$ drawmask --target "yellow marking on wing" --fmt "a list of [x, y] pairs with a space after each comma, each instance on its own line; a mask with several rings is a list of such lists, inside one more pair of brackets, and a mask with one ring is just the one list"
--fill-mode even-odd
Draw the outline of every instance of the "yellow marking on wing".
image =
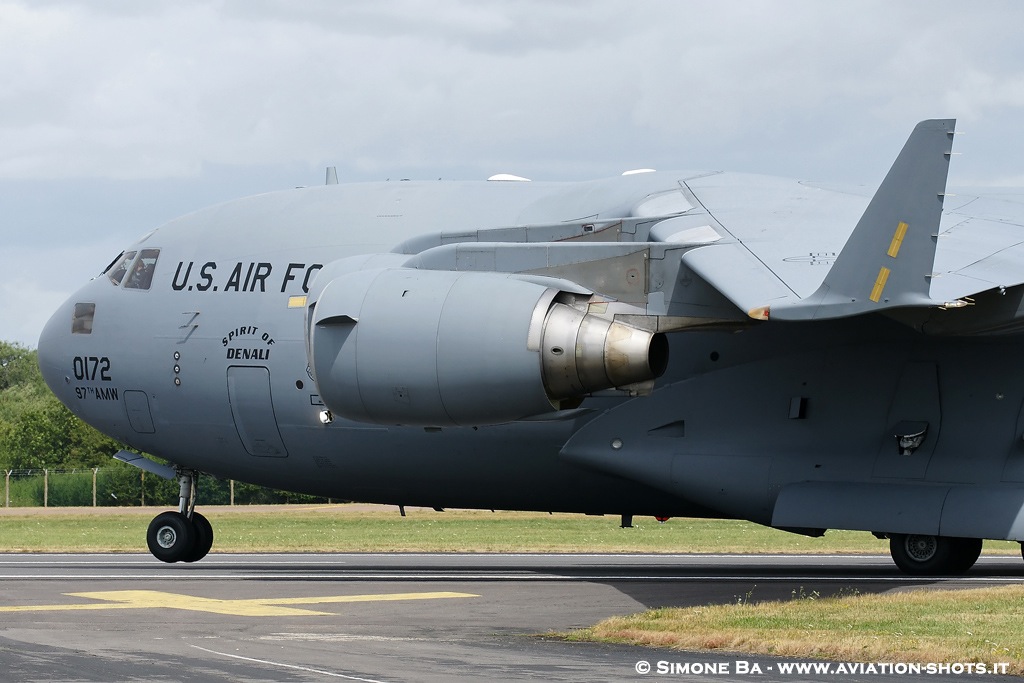
[[907, 223], [901, 221], [898, 225], [887, 253], [891, 258], [896, 258], [906, 234], [908, 227]]
[[886, 283], [891, 271], [885, 267], [881, 267], [870, 296], [870, 300], [876, 303], [880, 301]]
[[333, 613], [290, 607], [286, 605], [309, 605], [385, 601], [420, 600], [479, 597], [475, 594], [440, 592], [301, 597], [293, 598], [217, 599], [147, 590], [127, 590], [122, 591], [87, 592], [64, 594], [69, 596], [104, 601], [99, 603], [77, 604], [0, 606], [0, 613], [55, 611], [78, 611], [124, 609], [154, 609], [159, 608], [212, 613], [237, 616], [314, 616], [329, 615]]

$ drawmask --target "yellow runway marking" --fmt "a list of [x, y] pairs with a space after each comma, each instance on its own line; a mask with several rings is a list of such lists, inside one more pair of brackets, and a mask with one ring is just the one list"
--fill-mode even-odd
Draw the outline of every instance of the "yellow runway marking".
[[407, 593], [285, 598], [232, 599], [215, 599], [156, 591], [136, 590], [118, 591], [70, 593], [66, 596], [105, 601], [100, 603], [43, 605], [0, 606], [0, 613], [59, 611], [73, 611], [165, 608], [239, 616], [316, 616], [329, 615], [334, 613], [291, 607], [286, 605], [313, 605], [364, 602], [417, 600], [480, 597], [474, 594], [446, 592]]

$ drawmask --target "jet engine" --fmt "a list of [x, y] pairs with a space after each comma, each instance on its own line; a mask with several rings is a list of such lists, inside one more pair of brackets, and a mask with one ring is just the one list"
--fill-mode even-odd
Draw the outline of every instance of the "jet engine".
[[387, 268], [343, 273], [316, 288], [320, 292], [307, 314], [307, 349], [311, 369], [324, 404], [335, 415], [366, 423], [432, 426], [497, 424], [575, 407], [591, 392], [653, 380], [665, 371], [669, 346], [663, 336], [596, 316], [572, 305], [575, 297], [546, 282], [507, 274]]

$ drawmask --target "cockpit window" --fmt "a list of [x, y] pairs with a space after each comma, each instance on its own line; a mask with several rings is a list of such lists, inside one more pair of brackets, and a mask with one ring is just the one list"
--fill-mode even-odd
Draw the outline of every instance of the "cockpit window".
[[136, 251], [125, 252], [108, 267], [107, 273], [109, 278], [114, 285], [119, 285], [123, 279], [136, 255]]
[[93, 325], [95, 310], [95, 303], [76, 303], [74, 310], [72, 324], [72, 334], [91, 334]]
[[124, 287], [133, 289], [148, 290], [151, 284], [155, 267], [160, 253], [160, 249], [143, 249], [132, 267], [131, 272], [126, 281]]

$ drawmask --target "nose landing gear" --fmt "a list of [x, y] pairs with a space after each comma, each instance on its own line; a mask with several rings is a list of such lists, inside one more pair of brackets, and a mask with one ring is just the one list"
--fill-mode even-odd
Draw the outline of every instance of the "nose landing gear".
[[212, 524], [201, 514], [194, 511], [197, 488], [198, 472], [191, 470], [178, 470], [177, 474], [180, 486], [179, 502], [179, 510], [161, 513], [152, 520], [147, 531], [147, 544], [152, 554], [159, 560], [170, 563], [181, 561], [194, 562], [204, 558], [211, 548], [214, 538]]

